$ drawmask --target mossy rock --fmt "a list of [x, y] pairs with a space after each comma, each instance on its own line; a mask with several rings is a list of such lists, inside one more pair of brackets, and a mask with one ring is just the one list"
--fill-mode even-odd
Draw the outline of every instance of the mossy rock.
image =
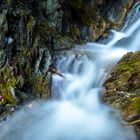
[[140, 97], [136, 97], [132, 99], [132, 104], [131, 104], [133, 109], [136, 113], [140, 114]]
[[76, 10], [82, 9], [84, 6], [84, 0], [72, 0], [67, 2]]
[[[116, 108], [117, 108], [123, 112], [125, 119], [129, 118], [131, 116], [139, 116], [139, 117], [136, 118], [139, 119], [140, 116], [140, 51], [136, 51], [138, 52], [132, 53], [133, 52], [128, 53], [122, 57], [122, 58], [118, 63], [113, 69], [109, 77], [106, 81], [104, 85], [106, 89], [105, 97], [105, 101], [111, 104]], [[136, 127], [138, 134], [140, 134], [139, 130], [140, 130], [139, 124], [138, 126], [136, 123]]]
[[15, 89], [18, 84], [21, 84], [19, 83], [23, 81], [21, 80], [23, 80], [21, 75], [17, 76], [15, 76], [13, 71], [12, 68], [13, 67], [7, 66], [6, 67], [6, 68], [0, 71], [0, 92], [3, 97], [4, 101], [3, 103], [2, 101], [2, 105], [4, 103], [9, 103], [15, 105], [18, 103], [18, 99], [16, 98], [14, 89]]
[[27, 73], [25, 83], [26, 83], [28, 90], [29, 88], [31, 93], [32, 91], [32, 95], [33, 94], [35, 98], [38, 97], [39, 97], [39, 98], [43, 96], [44, 97], [47, 99], [48, 97], [49, 99], [50, 93], [50, 84], [49, 86], [50, 80], [50, 76], [46, 77], [40, 74], [38, 75], [37, 76], [28, 64], [27, 63], [25, 70], [26, 75]]

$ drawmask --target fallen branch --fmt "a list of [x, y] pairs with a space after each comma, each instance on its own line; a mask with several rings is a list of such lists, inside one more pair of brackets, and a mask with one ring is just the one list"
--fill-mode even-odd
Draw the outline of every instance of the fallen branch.
[[52, 67], [48, 70], [51, 72], [60, 76], [64, 78], [64, 75], [57, 70], [57, 69]]

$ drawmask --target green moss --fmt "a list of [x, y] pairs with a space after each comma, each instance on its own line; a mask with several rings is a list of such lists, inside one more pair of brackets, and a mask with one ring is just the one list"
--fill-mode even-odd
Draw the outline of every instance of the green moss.
[[[111, 101], [113, 97], [112, 105], [113, 104], [116, 107], [119, 103], [120, 107], [120, 109], [123, 110], [124, 114], [127, 116], [134, 114], [139, 114], [140, 112], [140, 60], [140, 51], [138, 51], [134, 53], [129, 53], [124, 56], [116, 66], [113, 71], [111, 75], [112, 75], [107, 81], [105, 84], [106, 89], [107, 89], [106, 95]], [[114, 91], [114, 94], [109, 94], [115, 87], [116, 89], [116, 91]], [[121, 92], [121, 97], [120, 94], [117, 95], [118, 92]], [[115, 99], [113, 98], [115, 96], [116, 97]], [[119, 100], [119, 99], [122, 100], [122, 101], [120, 101]], [[123, 102], [124, 106], [122, 104], [122, 102]], [[122, 105], [124, 107], [122, 109]], [[116, 102], [117, 100], [118, 100], [118, 102]]]
[[88, 6], [84, 8], [84, 11], [81, 17], [81, 21], [83, 25], [90, 26], [91, 23], [95, 24], [97, 26], [101, 17], [99, 13], [98, 14], [98, 10], [96, 10], [96, 8], [92, 5], [88, 5]]
[[13, 104], [14, 105], [18, 103], [18, 100], [14, 94], [14, 90], [19, 83], [20, 85], [21, 80], [22, 82], [22, 78], [21, 74], [20, 76], [15, 76], [13, 71], [11, 67], [9, 66], [8, 65], [5, 69], [0, 71], [0, 91], [4, 99], [4, 102]]
[[29, 64], [27, 64], [25, 69], [26, 77], [25, 83], [28, 85], [28, 89], [30, 89], [32, 93], [35, 97], [40, 97], [45, 96], [46, 98], [49, 97], [49, 93], [50, 94], [48, 90], [49, 90], [49, 84], [50, 80], [49, 78], [47, 79], [42, 75], [41, 74], [35, 75], [34, 71], [31, 68]]
[[30, 31], [32, 34], [33, 30], [33, 29], [35, 25], [35, 18], [32, 16], [31, 15], [27, 23], [27, 30], [28, 34]]
[[132, 106], [135, 112], [139, 114], [140, 112], [140, 97], [137, 97], [133, 99], [132, 102]]
[[71, 0], [69, 1], [68, 1], [71, 6], [76, 10], [81, 9], [84, 7], [84, 0]]
[[13, 1], [11, 0], [6, 0], [6, 3], [9, 5], [11, 5]]
[[80, 30], [78, 26], [76, 25], [72, 25], [70, 29], [70, 37], [72, 37], [78, 44], [80, 40], [79, 41], [80, 37]]
[[107, 25], [104, 19], [100, 17], [98, 20], [99, 21], [93, 20], [91, 21], [90, 26], [90, 36], [93, 38], [91, 39], [96, 39], [100, 36], [103, 35], [103, 34], [105, 31], [107, 27]]
[[120, 63], [115, 67], [114, 71], [115, 71], [119, 74], [123, 72], [129, 71], [133, 71], [133, 67], [132, 67], [130, 62], [125, 63], [127, 62], [122, 62]]
[[41, 36], [46, 35], [47, 35], [53, 31], [53, 30], [49, 25], [47, 20], [45, 19], [43, 20], [42, 20], [39, 26], [39, 27], [38, 31]]
[[47, 96], [47, 98], [49, 94], [48, 91], [49, 80], [47, 80], [41, 75], [37, 77], [34, 82], [36, 83], [34, 83], [32, 89], [33, 87], [33, 92], [40, 96]]
[[122, 59], [114, 69], [114, 72], [118, 74], [119, 75], [120, 75], [124, 72], [131, 73], [132, 74], [136, 73], [137, 75], [140, 74], [140, 61], [137, 60], [140, 60], [140, 52], [138, 52], [140, 51], [136, 52], [133, 54], [131, 53], [129, 57], [129, 53], [127, 57], [122, 58]]

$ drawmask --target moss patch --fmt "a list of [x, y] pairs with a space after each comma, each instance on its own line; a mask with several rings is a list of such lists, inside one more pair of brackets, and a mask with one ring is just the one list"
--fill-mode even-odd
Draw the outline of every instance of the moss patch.
[[[115, 107], [119, 109], [123, 112], [125, 118], [129, 118], [131, 116], [140, 116], [140, 51], [136, 51], [138, 52], [132, 53], [132, 52], [125, 55], [119, 62], [112, 71], [112, 72], [109, 79], [104, 84], [106, 89], [105, 98], [106, 101], [111, 104]], [[140, 129], [139, 125], [136, 125], [136, 128], [139, 135], [140, 133]], [[136, 121], [134, 120], [140, 117], [136, 117], [132, 120]]]
[[21, 83], [23, 79], [21, 75], [17, 76], [15, 76], [12, 68], [13, 67], [7, 66], [5, 69], [0, 71], [0, 92], [3, 97], [4, 101], [4, 103], [9, 103], [14, 105], [18, 103], [18, 99], [16, 98], [14, 89]]

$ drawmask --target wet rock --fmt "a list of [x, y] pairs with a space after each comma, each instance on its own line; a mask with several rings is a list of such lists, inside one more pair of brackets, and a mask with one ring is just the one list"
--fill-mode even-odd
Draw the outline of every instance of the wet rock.
[[42, 49], [42, 58], [41, 58], [39, 67], [40, 71], [42, 74], [46, 74], [49, 70], [49, 66], [50, 66], [52, 62], [51, 55], [48, 49], [47, 48], [43, 48], [45, 49]]
[[[72, 48], [75, 44], [79, 44], [84, 42], [96, 40], [105, 33], [108, 28], [117, 27], [121, 24], [125, 16], [124, 16], [131, 6], [131, 0], [125, 0], [125, 2], [120, 1], [96, 0], [43, 0], [39, 1], [35, 0], [14, 0], [16, 1], [9, 0], [1, 1], [0, 14], [0, 91], [3, 97], [3, 101], [0, 104], [4, 109], [4, 114], [7, 114], [8, 110], [16, 107], [17, 105], [27, 101], [28, 96], [31, 100], [39, 98], [43, 98], [47, 99], [51, 97], [51, 74], [49, 71], [49, 66], [53, 63], [55, 57], [56, 51], [61, 50], [68, 49]], [[123, 85], [121, 91], [128, 85], [124, 83], [130, 78], [121, 81]], [[135, 87], [139, 87], [139, 80], [136, 80], [133, 83]], [[126, 75], [131, 77], [131, 73], [126, 73], [128, 74], [121, 75], [120, 79], [123, 79]], [[116, 15], [114, 9], [119, 9]], [[124, 12], [123, 16], [119, 16]], [[135, 75], [137, 79], [140, 77]], [[7, 103], [10, 106], [6, 107]], [[112, 87], [115, 85], [112, 83]], [[115, 86], [113, 90], [115, 90]]]
[[15, 94], [18, 99], [19, 99], [20, 103], [24, 103], [22, 102], [27, 101], [29, 100], [30, 101], [31, 100], [31, 96], [24, 92], [19, 90], [20, 89], [15, 89]]
[[[122, 111], [122, 112], [124, 115], [125, 119], [126, 119], [130, 116], [139, 116], [135, 119], [133, 121], [139, 120], [140, 119], [140, 51], [136, 51], [138, 52], [132, 53], [132, 52], [125, 55], [115, 67], [109, 77], [106, 81], [104, 85], [106, 89], [106, 92], [104, 97], [105, 101]], [[136, 123], [135, 126], [137, 130], [138, 135], [140, 136], [140, 128], [139, 123]]]
[[53, 49], [56, 51], [59, 50], [63, 50], [72, 48], [74, 44], [76, 44], [74, 40], [67, 36], [63, 37], [62, 37], [59, 35], [58, 35], [54, 37], [52, 41], [53, 45]]
[[6, 60], [6, 55], [3, 49], [0, 51], [0, 69], [4, 67]]
[[123, 19], [124, 19], [127, 13], [127, 12], [132, 5], [134, 1], [132, 0], [123, 0], [117, 1], [111, 0], [109, 3], [108, 0], [105, 2], [109, 4], [107, 6], [106, 4], [106, 9], [108, 9], [107, 13], [105, 15], [108, 20], [110, 20], [110, 22], [116, 26], [113, 27], [121, 25], [123, 23]]
[[54, 28], [58, 31], [61, 32], [62, 26], [62, 22], [63, 12], [61, 6], [59, 2], [59, 0], [52, 0], [54, 1], [50, 0], [45, 0], [44, 3], [45, 14], [48, 20], [50, 27]]
[[8, 30], [8, 26], [6, 18], [7, 12], [7, 11], [5, 8], [4, 11], [1, 7], [0, 10], [1, 11], [0, 14], [0, 47], [4, 47], [5, 37], [6, 33]]
[[81, 36], [80, 36], [82, 40], [86, 40], [87, 41], [91, 40], [95, 40], [97, 39], [105, 33], [110, 28], [119, 28], [122, 24], [123, 23], [128, 11], [131, 7], [133, 4], [134, 0], [122, 0], [118, 1], [110, 0], [98, 0], [91, 1], [93, 0], [89, 0], [83, 1], [85, 0], [81, 0], [73, 1], [75, 0], [67, 1], [66, 0], [62, 2], [63, 16], [62, 29], [62, 33], [68, 33], [72, 34], [72, 32], [71, 27], [76, 26], [78, 27], [80, 32]]

